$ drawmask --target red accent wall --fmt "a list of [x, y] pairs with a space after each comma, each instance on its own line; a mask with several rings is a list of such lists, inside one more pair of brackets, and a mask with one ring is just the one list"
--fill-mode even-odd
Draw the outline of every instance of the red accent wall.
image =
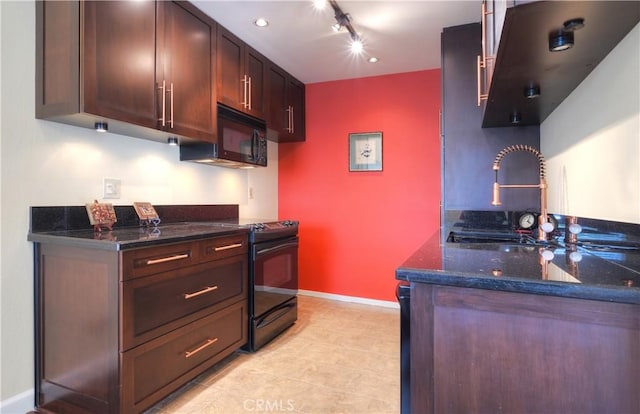
[[[300, 220], [299, 289], [379, 300], [395, 301], [395, 269], [439, 228], [440, 188], [441, 183], [439, 122], [441, 70], [431, 70], [312, 84], [306, 85], [306, 142], [279, 144], [279, 217]], [[349, 172], [348, 158], [349, 148], [348, 133], [381, 131], [383, 135], [383, 172]]]

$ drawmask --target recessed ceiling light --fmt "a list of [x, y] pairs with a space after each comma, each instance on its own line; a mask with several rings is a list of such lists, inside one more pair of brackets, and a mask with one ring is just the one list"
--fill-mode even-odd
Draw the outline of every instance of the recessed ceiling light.
[[368, 62], [371, 63], [376, 63], [380, 60], [376, 57], [372, 56], [373, 57], [369, 57]]
[[269, 25], [269, 22], [264, 18], [259, 18], [254, 21], [254, 24], [259, 27], [265, 27]]

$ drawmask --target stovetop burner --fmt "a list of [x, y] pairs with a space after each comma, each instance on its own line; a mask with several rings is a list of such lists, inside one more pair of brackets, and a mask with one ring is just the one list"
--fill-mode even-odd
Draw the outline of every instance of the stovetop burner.
[[250, 242], [256, 242], [280, 238], [297, 235], [298, 229], [298, 221], [292, 220], [262, 219], [242, 218], [238, 218], [236, 219], [232, 219], [222, 220], [216, 223], [223, 225], [227, 225], [231, 227], [242, 228], [247, 228], [250, 232]]

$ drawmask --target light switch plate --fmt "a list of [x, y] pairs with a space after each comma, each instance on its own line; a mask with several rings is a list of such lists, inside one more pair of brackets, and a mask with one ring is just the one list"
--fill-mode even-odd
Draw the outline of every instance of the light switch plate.
[[113, 178], [103, 178], [103, 199], [119, 199], [121, 196], [121, 180]]

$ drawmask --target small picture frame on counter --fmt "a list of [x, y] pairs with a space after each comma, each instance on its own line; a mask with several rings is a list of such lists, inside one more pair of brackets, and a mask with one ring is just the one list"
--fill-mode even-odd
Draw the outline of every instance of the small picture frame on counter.
[[87, 203], [86, 208], [90, 224], [94, 226], [94, 232], [101, 232], [103, 227], [107, 228], [111, 232], [113, 225], [117, 220], [117, 218], [112, 203], [100, 203], [96, 200], [92, 203]]
[[349, 133], [349, 171], [383, 171], [382, 153], [382, 132], [367, 132], [363, 133]]
[[157, 226], [161, 221], [154, 207], [148, 202], [134, 202], [133, 205], [137, 215], [140, 221], [140, 225], [150, 225]]

